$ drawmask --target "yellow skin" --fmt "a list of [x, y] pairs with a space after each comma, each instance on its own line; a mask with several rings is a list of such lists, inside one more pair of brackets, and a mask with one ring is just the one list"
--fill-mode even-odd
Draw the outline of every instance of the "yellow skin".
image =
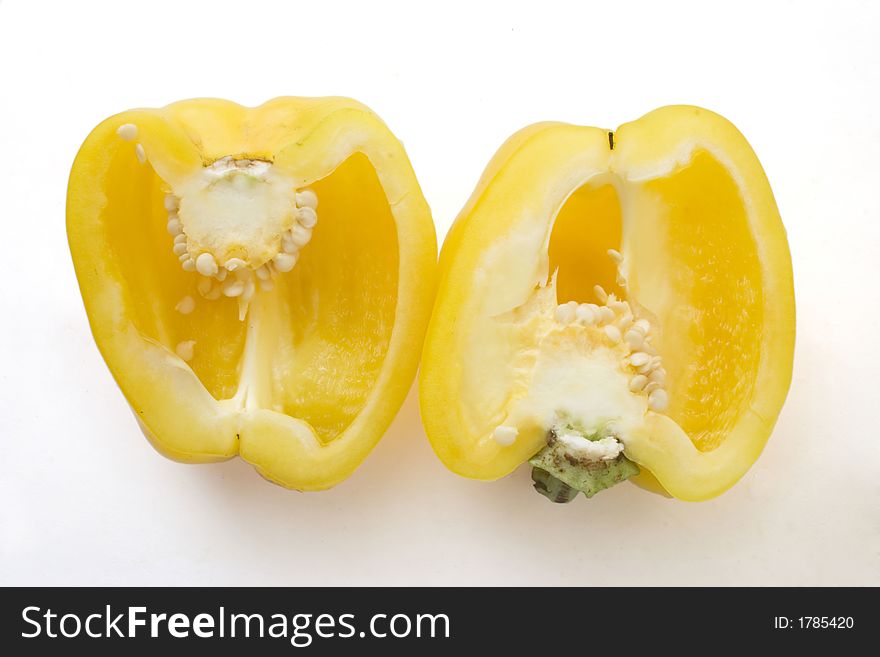
[[[205, 463], [240, 455], [271, 481], [300, 490], [325, 490], [349, 476], [380, 439], [407, 394], [418, 364], [419, 347], [431, 309], [435, 280], [436, 242], [431, 215], [402, 146], [375, 114], [361, 104], [346, 98], [279, 98], [253, 109], [213, 98], [184, 101], [159, 109], [132, 110], [109, 118], [92, 131], [75, 159], [70, 178], [67, 211], [68, 237], [78, 280], [96, 343], [149, 440], [162, 454], [182, 462]], [[165, 226], [164, 195], [213, 161], [226, 156], [266, 160], [300, 189], [313, 189], [319, 200], [319, 222], [294, 269], [277, 277], [274, 290], [257, 292], [242, 322], [236, 298], [203, 299], [196, 290], [197, 276], [180, 268]], [[187, 363], [175, 354], [175, 344], [195, 339], [194, 357]], [[195, 311], [183, 316], [174, 307], [186, 294], [196, 300]], [[116, 132], [125, 123], [137, 126], [137, 140], [124, 142]], [[135, 154], [140, 143], [148, 161], [140, 165]]]
[[[661, 108], [614, 131], [556, 123], [535, 124], [515, 134], [498, 150], [446, 239], [441, 253], [438, 292], [423, 352], [420, 386], [422, 418], [435, 451], [451, 471], [468, 477], [490, 480], [507, 475], [544, 446], [547, 426], [522, 421], [516, 441], [506, 446], [492, 440], [492, 430], [504, 421], [514, 404], [533, 393], [532, 372], [525, 366], [539, 349], [532, 333], [500, 320], [524, 305], [557, 271], [556, 302], [590, 302], [595, 283], [640, 306], [656, 321], [659, 350], [668, 373], [669, 406], [663, 412], [645, 411], [625, 439], [625, 455], [642, 467], [636, 484], [686, 500], [705, 500], [720, 494], [738, 481], [758, 457], [774, 425], [790, 385], [795, 331], [795, 313], [790, 256], [784, 229], [768, 181], [752, 149], [734, 126], [717, 114], [687, 105]], [[616, 284], [614, 263], [605, 255], [608, 248], [623, 253], [627, 287]]]

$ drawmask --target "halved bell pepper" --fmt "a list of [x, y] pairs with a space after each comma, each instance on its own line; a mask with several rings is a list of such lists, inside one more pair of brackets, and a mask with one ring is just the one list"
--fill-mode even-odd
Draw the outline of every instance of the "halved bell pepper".
[[614, 131], [555, 123], [536, 124], [516, 133], [497, 152], [443, 244], [437, 297], [423, 352], [420, 389], [423, 422], [434, 449], [450, 470], [468, 477], [489, 480], [502, 477], [529, 460], [536, 489], [555, 501], [568, 501], [580, 491], [589, 496], [625, 478], [683, 500], [706, 500], [731, 487], [757, 459], [777, 419], [791, 381], [795, 315], [790, 255], [784, 230], [768, 181], [752, 149], [734, 126], [718, 115], [696, 107], [676, 106], [659, 109]]
[[131, 110], [107, 119], [88, 136], [73, 164], [68, 190], [67, 229], [72, 256], [93, 335], [105, 360], [151, 443], [164, 455], [183, 462], [212, 462], [240, 455], [269, 480], [299, 490], [323, 490], [347, 478], [377, 443], [407, 394], [415, 373], [435, 286], [436, 239], [430, 213], [403, 148], [377, 116], [361, 104], [346, 98], [278, 98], [252, 110], [227, 101], [206, 99], [179, 102], [160, 109]]

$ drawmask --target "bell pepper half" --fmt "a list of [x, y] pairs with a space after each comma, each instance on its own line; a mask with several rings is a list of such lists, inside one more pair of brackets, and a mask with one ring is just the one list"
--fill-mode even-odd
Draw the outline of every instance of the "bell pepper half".
[[76, 273], [95, 342], [149, 440], [162, 454], [179, 461], [202, 464], [239, 455], [271, 481], [297, 490], [323, 490], [345, 479], [375, 446], [406, 396], [415, 373], [434, 292], [436, 243], [431, 216], [403, 147], [373, 112], [349, 98], [287, 98], [250, 108], [214, 98], [184, 101], [159, 109], [138, 109], [115, 115], [97, 126], [82, 145], [71, 170], [67, 206], [67, 232]]
[[758, 457], [773, 428], [789, 388], [794, 347], [795, 313], [791, 263], [785, 231], [764, 171], [745, 138], [723, 117], [695, 106], [662, 107], [615, 131], [556, 123], [535, 124], [513, 135], [494, 156], [446, 239], [441, 252], [438, 294], [425, 342], [420, 379], [421, 416], [436, 453], [453, 472], [487, 481], [504, 476], [529, 460], [536, 489], [554, 501], [566, 502], [582, 491], [588, 496], [626, 479], [686, 501], [715, 497], [738, 481]]

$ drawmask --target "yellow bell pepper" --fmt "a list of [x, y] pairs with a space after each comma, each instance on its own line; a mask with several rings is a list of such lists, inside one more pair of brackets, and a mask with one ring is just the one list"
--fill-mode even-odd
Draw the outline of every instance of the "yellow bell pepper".
[[358, 102], [342, 98], [278, 98], [252, 110], [223, 100], [202, 99], [125, 112], [103, 121], [86, 139], [73, 164], [68, 190], [67, 225], [70, 249], [95, 341], [148, 439], [164, 455], [183, 462], [212, 462], [240, 455], [269, 480], [299, 490], [327, 489], [347, 477], [363, 460], [391, 422], [415, 376], [422, 337], [430, 312], [435, 280], [436, 241], [430, 213], [403, 148], [377, 116]]
[[580, 490], [588, 495], [635, 474], [634, 482], [684, 500], [704, 500], [720, 494], [739, 480], [759, 455], [774, 425], [790, 385], [795, 329], [795, 313], [790, 256], [785, 232], [767, 179], [752, 149], [733, 125], [716, 114], [693, 106], [661, 108], [614, 131], [555, 123], [534, 124], [511, 137], [495, 155], [443, 244], [437, 297], [424, 348], [420, 382], [421, 415], [433, 447], [446, 466], [460, 475], [487, 480], [503, 477], [530, 459], [536, 488], [555, 501], [567, 501]]

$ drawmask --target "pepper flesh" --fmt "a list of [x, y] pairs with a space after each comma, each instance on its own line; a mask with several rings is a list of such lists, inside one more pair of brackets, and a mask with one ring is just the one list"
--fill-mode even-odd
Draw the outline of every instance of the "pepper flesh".
[[[225, 460], [239, 454], [269, 480], [299, 490], [324, 490], [347, 478], [382, 436], [409, 390], [418, 362], [418, 350], [430, 311], [435, 281], [436, 242], [430, 213], [401, 144], [369, 108], [346, 98], [279, 98], [253, 109], [213, 98], [184, 101], [159, 109], [132, 110], [107, 119], [88, 136], [73, 165], [68, 191], [67, 226], [72, 257], [95, 341], [147, 437], [160, 452], [175, 460], [197, 463]], [[199, 296], [196, 273], [181, 269], [166, 228], [164, 195], [216, 161], [229, 157], [268, 163], [300, 189], [311, 189], [320, 200], [320, 220], [293, 270], [277, 276], [273, 290], [257, 292], [240, 322], [238, 300], [221, 296], [210, 301]], [[125, 141], [116, 134], [121, 126], [136, 126], [137, 141]], [[186, 296], [196, 301], [187, 315], [175, 310], [176, 305]], [[188, 363], [175, 353], [175, 344], [193, 351]]]
[[[423, 352], [420, 387], [422, 417], [432, 446], [448, 468], [461, 475], [490, 481], [506, 475], [546, 446], [548, 402], [532, 415], [520, 413], [517, 440], [506, 445], [492, 439], [493, 429], [508, 421], [513, 408], [534, 393], [537, 362], [546, 354], [523, 326], [505, 319], [520, 313], [539, 295], [555, 290], [556, 302], [587, 301], [596, 283], [642, 309], [654, 319], [668, 376], [669, 406], [663, 413], [647, 409], [628, 426], [624, 454], [642, 468], [636, 484], [686, 500], [708, 500], [732, 486], [758, 457], [774, 425], [790, 384], [794, 341], [794, 304], [790, 257], [786, 237], [767, 179], [749, 144], [727, 120], [707, 110], [686, 106], [663, 107], [614, 131], [556, 123], [533, 124], [510, 138], [493, 158], [446, 239], [441, 254], [438, 293]], [[626, 281], [616, 280], [614, 262], [605, 255], [609, 248], [622, 254]], [[560, 386], [554, 402], [577, 405]], [[570, 358], [560, 356], [552, 372], [563, 373]], [[549, 398], [555, 390], [545, 382], [541, 394]], [[590, 397], [604, 392], [595, 389], [578, 393]]]

